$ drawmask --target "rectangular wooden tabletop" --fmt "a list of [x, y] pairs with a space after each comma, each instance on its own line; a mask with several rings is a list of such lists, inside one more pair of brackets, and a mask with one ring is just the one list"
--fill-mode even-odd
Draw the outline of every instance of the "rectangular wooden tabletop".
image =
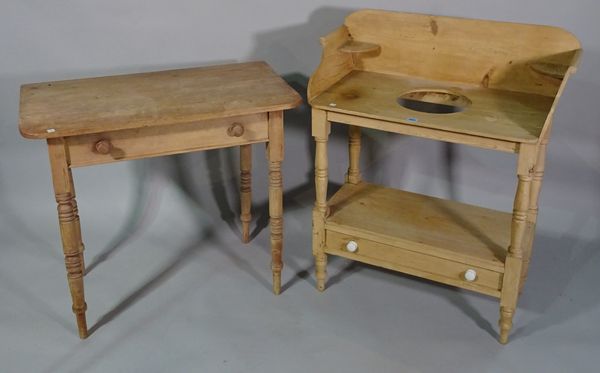
[[133, 74], [29, 84], [21, 86], [19, 130], [25, 138], [47, 138], [68, 136], [199, 121], [209, 119], [289, 109], [298, 106], [302, 100], [299, 94], [294, 90], [263, 61]]

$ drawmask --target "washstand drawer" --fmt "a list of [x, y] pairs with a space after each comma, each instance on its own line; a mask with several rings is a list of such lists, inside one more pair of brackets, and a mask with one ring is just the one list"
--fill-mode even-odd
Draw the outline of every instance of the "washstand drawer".
[[122, 160], [164, 155], [231, 146], [268, 141], [268, 120], [267, 113], [216, 119], [190, 123], [141, 128], [70, 137], [65, 138], [69, 149], [69, 160], [72, 167], [112, 162]]
[[474, 290], [499, 297], [502, 281], [502, 273], [460, 262], [434, 256], [406, 248], [398, 247], [373, 241], [352, 235], [344, 234], [326, 229], [325, 252], [354, 260], [421, 277], [459, 287]]

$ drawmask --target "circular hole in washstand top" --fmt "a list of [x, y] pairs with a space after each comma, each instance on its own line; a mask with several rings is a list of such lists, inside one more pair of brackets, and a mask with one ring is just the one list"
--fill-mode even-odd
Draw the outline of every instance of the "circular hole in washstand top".
[[445, 90], [437, 89], [422, 89], [420, 90], [413, 90], [405, 93], [398, 97], [397, 101], [399, 105], [408, 109], [416, 111], [437, 114], [450, 114], [464, 111], [472, 102], [466, 97], [462, 95]]

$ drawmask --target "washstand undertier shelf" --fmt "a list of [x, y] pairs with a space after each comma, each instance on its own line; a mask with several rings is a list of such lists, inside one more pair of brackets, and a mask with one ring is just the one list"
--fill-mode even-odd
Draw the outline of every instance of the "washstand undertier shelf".
[[[325, 252], [364, 262], [495, 296], [500, 296], [502, 276], [506, 254], [510, 239], [510, 229], [512, 214], [457, 202], [384, 187], [364, 182], [356, 185], [345, 183], [329, 201], [330, 214], [325, 221], [326, 237]], [[470, 269], [476, 270], [477, 278], [471, 282], [464, 280], [464, 273]], [[359, 248], [353, 253], [347, 251], [346, 245], [349, 240], [357, 242]]]

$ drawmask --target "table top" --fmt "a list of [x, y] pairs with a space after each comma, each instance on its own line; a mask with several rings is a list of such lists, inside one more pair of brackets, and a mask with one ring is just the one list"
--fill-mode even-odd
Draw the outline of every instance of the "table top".
[[[310, 102], [313, 107], [325, 110], [429, 128], [521, 143], [536, 143], [554, 102], [554, 98], [542, 95], [487, 88], [481, 86], [431, 80], [405, 76], [355, 70], [350, 73], [316, 97]], [[401, 106], [397, 101], [406, 91], [413, 94], [429, 90], [454, 93], [467, 98], [468, 104], [463, 111], [444, 114], [417, 111]], [[434, 102], [437, 97], [433, 95]]]
[[294, 90], [263, 61], [223, 65], [83, 79], [28, 84], [21, 86], [19, 130], [24, 137], [37, 139], [70, 136], [145, 127], [192, 122], [210, 119], [289, 109], [298, 106], [302, 100], [299, 94]]

